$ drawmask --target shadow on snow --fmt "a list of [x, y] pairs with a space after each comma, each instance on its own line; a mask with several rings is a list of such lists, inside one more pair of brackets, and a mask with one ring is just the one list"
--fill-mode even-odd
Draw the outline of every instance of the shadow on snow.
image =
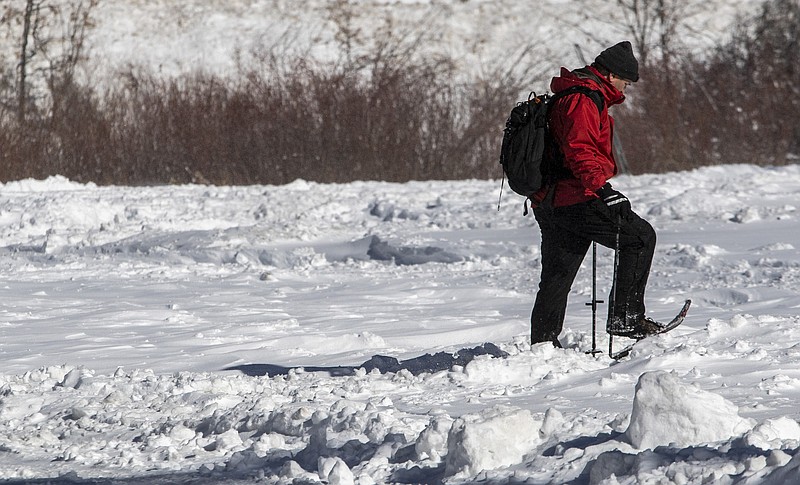
[[325, 372], [334, 377], [343, 376], [353, 376], [358, 369], [365, 369], [368, 373], [376, 369], [381, 373], [393, 373], [405, 370], [415, 375], [449, 370], [456, 366], [465, 366], [476, 357], [482, 355], [489, 355], [496, 358], [504, 358], [509, 355], [492, 343], [485, 343], [477, 347], [459, 350], [454, 353], [439, 352], [435, 354], [425, 354], [421, 356], [401, 361], [393, 357], [376, 355], [358, 366], [335, 366], [331, 367], [305, 366], [288, 367], [272, 364], [246, 364], [228, 367], [222, 370], [236, 370], [250, 376], [267, 376], [272, 377], [286, 375], [293, 370], [302, 370], [306, 372]]

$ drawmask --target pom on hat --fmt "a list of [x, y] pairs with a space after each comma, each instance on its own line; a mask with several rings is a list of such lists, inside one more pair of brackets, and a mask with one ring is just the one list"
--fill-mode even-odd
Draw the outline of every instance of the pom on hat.
[[631, 43], [628, 41], [623, 41], [615, 45], [604, 50], [596, 57], [595, 62], [607, 69], [612, 73], [619, 77], [629, 81], [635, 82], [639, 80], [638, 61], [634, 55]]

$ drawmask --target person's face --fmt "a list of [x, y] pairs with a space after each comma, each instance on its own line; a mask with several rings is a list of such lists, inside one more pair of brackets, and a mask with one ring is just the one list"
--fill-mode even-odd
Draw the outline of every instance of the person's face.
[[609, 75], [609, 80], [615, 88], [617, 88], [620, 92], [624, 93], [626, 88], [633, 82], [617, 76], [611, 72]]

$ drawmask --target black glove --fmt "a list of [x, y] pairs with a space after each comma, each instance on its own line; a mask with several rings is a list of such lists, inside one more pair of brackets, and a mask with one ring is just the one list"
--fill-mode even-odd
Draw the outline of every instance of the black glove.
[[632, 213], [631, 205], [629, 199], [617, 190], [613, 189], [610, 183], [607, 183], [599, 189], [598, 189], [596, 193], [607, 206], [612, 215], [615, 219], [619, 217], [626, 218]]

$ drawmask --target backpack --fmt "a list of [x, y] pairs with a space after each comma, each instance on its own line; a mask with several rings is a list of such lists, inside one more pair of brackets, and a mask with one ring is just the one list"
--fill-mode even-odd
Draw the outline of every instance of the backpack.
[[[580, 93], [590, 97], [601, 113], [603, 109], [604, 101], [601, 93], [584, 86], [575, 86], [551, 95], [547, 94], [537, 95], [532, 91], [527, 101], [517, 103], [506, 121], [501, 149], [500, 162], [509, 186], [514, 192], [529, 199], [545, 185], [570, 176], [569, 172], [563, 165], [563, 155], [559, 147], [553, 142], [549, 132], [548, 119], [549, 108], [557, 98], [576, 93]], [[527, 199], [524, 214], [527, 215]]]

